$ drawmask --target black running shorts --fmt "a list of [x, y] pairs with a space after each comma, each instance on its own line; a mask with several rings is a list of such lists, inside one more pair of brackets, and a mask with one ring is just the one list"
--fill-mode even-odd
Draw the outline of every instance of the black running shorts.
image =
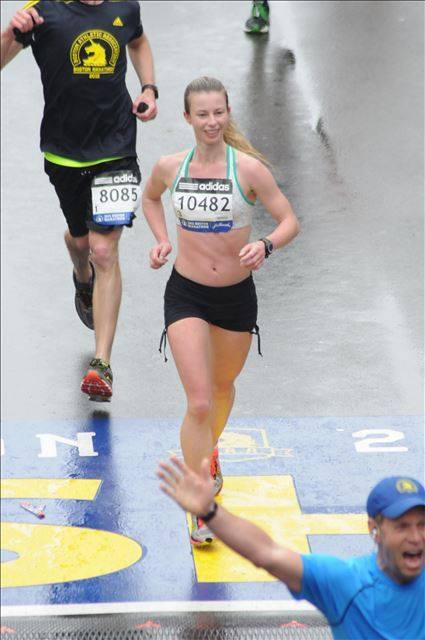
[[[107, 171], [132, 169], [140, 177], [140, 171], [136, 157], [126, 157], [121, 159], [109, 161], [86, 167], [68, 167], [52, 163], [45, 158], [45, 171], [55, 189], [71, 235], [75, 237], [81, 237], [87, 235], [89, 229], [102, 233], [108, 233], [115, 227], [96, 224], [92, 219], [91, 183], [94, 176]], [[132, 227], [132, 221], [126, 226]]]
[[181, 276], [174, 267], [167, 284], [164, 296], [164, 317], [166, 330], [170, 324], [187, 317], [197, 317], [224, 329], [241, 332], [254, 332], [257, 322], [257, 299], [254, 281], [251, 275], [244, 280], [236, 284], [222, 287], [213, 287], [200, 284]]

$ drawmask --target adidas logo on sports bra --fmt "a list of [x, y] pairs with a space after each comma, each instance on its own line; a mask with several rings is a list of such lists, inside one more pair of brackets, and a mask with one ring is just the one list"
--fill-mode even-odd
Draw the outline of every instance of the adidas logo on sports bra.
[[211, 181], [207, 183], [200, 183], [199, 188], [200, 190], [211, 191], [230, 191], [230, 184], [217, 181], [218, 182], [212, 181]]
[[182, 181], [179, 183], [179, 187], [185, 189], [189, 189], [194, 191], [221, 192], [232, 192], [231, 184], [219, 180], [215, 181], [211, 180], [208, 182], [186, 182]]

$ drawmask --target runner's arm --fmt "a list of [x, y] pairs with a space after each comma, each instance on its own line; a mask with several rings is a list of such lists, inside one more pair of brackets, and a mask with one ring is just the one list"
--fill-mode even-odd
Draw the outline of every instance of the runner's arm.
[[161, 198], [167, 187], [163, 177], [164, 171], [164, 160], [161, 158], [153, 168], [152, 172], [145, 186], [142, 197], [142, 206], [145, 217], [153, 234], [158, 242], [169, 241], [168, 236], [164, 211]]
[[18, 29], [24, 34], [32, 31], [35, 25], [39, 25], [43, 23], [43, 19], [33, 7], [26, 10], [20, 10], [14, 15], [6, 28], [1, 34], [1, 70], [23, 49], [23, 45], [17, 42], [15, 38], [14, 29]]
[[[143, 33], [140, 37], [133, 40], [128, 44], [128, 49], [130, 58], [141, 85], [150, 84], [155, 84], [154, 64], [152, 51], [147, 36]], [[140, 93], [133, 103], [133, 112], [140, 120], [144, 121], [152, 119], [157, 115], [157, 108], [154, 93], [152, 89], [147, 89], [142, 93]], [[137, 112], [137, 105], [144, 100], [150, 109], [141, 114]]]
[[[288, 200], [279, 188], [270, 170], [262, 163], [255, 159], [250, 159], [246, 165], [246, 174], [252, 191], [260, 200], [268, 212], [278, 223], [272, 232], [268, 233], [266, 237], [271, 241], [275, 249], [283, 247], [294, 239], [299, 232], [299, 223]], [[260, 241], [255, 241], [244, 246], [239, 255], [241, 264], [247, 268], [258, 269], [264, 263], [265, 251], [264, 243]]]
[[[303, 565], [301, 555], [276, 543], [263, 530], [246, 520], [232, 514], [219, 504], [215, 514], [207, 524], [208, 528], [229, 547], [259, 567], [264, 569], [282, 581], [294, 592], [300, 591], [303, 571]], [[158, 473], [161, 480], [161, 489], [183, 508], [198, 516], [206, 515], [211, 509], [214, 502], [214, 487], [210, 472], [208, 459], [203, 461], [201, 474], [197, 474], [188, 468], [180, 459], [174, 457], [167, 463], [160, 463]]]
[[1, 70], [23, 49], [23, 45], [17, 42], [14, 37], [13, 32], [11, 36], [6, 29], [1, 35]]
[[266, 235], [277, 249], [289, 243], [298, 233], [300, 228], [299, 223], [288, 200], [279, 188], [270, 170], [261, 162], [255, 160], [255, 169], [252, 164], [253, 170], [250, 171], [250, 184], [252, 189], [268, 212], [278, 223], [278, 226], [270, 233]]
[[162, 204], [161, 197], [167, 187], [164, 177], [164, 164], [167, 162], [161, 158], [155, 165], [143, 191], [142, 200], [142, 205], [143, 211], [149, 226], [158, 244], [150, 250], [150, 267], [157, 269], [167, 262], [166, 256], [171, 252], [172, 248], [168, 236], [164, 209]]

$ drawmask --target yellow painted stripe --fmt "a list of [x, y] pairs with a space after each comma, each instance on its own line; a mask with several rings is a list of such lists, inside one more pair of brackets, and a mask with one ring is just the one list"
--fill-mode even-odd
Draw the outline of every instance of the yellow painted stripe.
[[42, 479], [38, 478], [34, 479], [25, 479], [14, 478], [12, 479], [2, 479], [0, 483], [0, 498], [39, 499], [63, 499], [86, 500], [94, 500], [97, 492], [101, 484], [101, 480], [97, 479], [51, 479]]
[[[226, 477], [220, 500], [224, 506], [236, 515], [247, 519], [264, 530], [274, 539], [303, 553], [309, 553], [307, 538], [294, 526], [288, 523], [288, 519], [298, 518], [301, 514], [291, 476], [256, 476], [254, 477]], [[210, 547], [194, 548], [193, 553], [198, 582], [267, 582], [277, 580], [264, 571], [257, 568], [218, 541], [214, 541]]]
[[313, 535], [350, 534], [368, 534], [367, 519], [366, 515], [362, 514], [306, 514], [302, 516], [302, 524], [306, 535], [315, 534]]
[[[247, 519], [268, 533], [275, 541], [300, 553], [309, 553], [308, 534], [362, 534], [367, 532], [366, 517], [361, 514], [302, 514], [292, 477], [288, 476], [226, 477], [219, 501], [234, 514]], [[209, 546], [192, 548], [198, 582], [267, 582], [276, 580], [263, 570], [257, 568], [216, 540]]]

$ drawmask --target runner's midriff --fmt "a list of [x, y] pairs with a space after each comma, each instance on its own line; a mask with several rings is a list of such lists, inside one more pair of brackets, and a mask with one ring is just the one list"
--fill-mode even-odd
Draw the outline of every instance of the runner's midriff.
[[[209, 286], [227, 286], [240, 282], [249, 276], [250, 270], [240, 266], [239, 251], [248, 243], [251, 227], [247, 226], [239, 229], [235, 229], [226, 233], [197, 233], [180, 228], [177, 229], [178, 237], [178, 257], [175, 263], [175, 268], [181, 275], [194, 281]], [[203, 235], [200, 243], [199, 235]]]

